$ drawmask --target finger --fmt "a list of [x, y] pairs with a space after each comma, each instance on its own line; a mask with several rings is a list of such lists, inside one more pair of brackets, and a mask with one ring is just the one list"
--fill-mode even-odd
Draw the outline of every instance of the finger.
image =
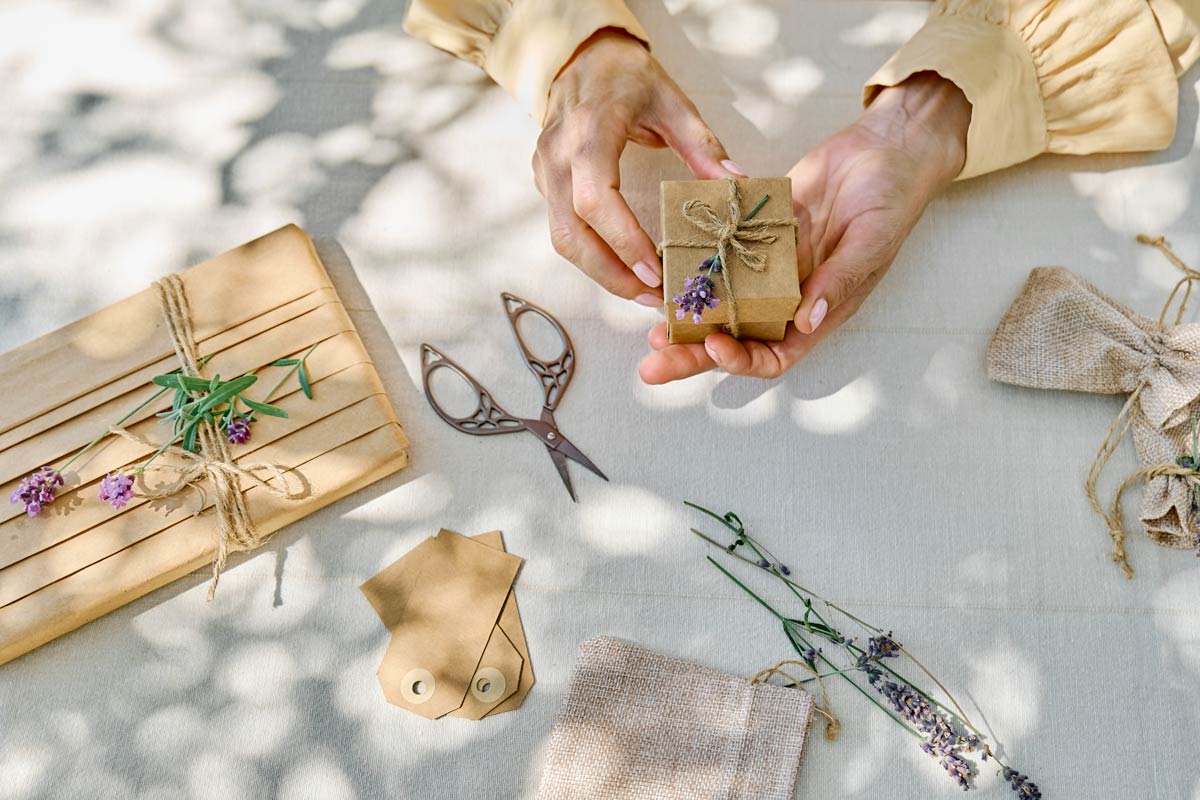
[[880, 278], [890, 264], [899, 246], [898, 238], [874, 225], [869, 217], [860, 217], [851, 223], [828, 258], [816, 267], [801, 285], [802, 301], [795, 316], [795, 327], [805, 333], [811, 333], [818, 329], [829, 313], [857, 294], [867, 280], [878, 272]]
[[704, 345], [707, 353], [717, 366], [729, 374], [753, 376], [768, 379], [775, 378], [782, 374], [786, 369], [777, 352], [764, 342], [752, 340], [738, 340], [724, 333], [716, 333], [707, 336]]
[[667, 330], [667, 325], [665, 322], [654, 326], [649, 331], [647, 337], [648, 343], [651, 348], [656, 351], [661, 350], [668, 346], [669, 342]]
[[685, 163], [697, 179], [717, 179], [731, 174], [740, 177], [747, 177], [747, 173], [730, 159], [724, 147], [702, 118], [694, 105], [677, 86], [673, 86], [660, 95], [657, 132]]
[[584, 139], [576, 150], [572, 165], [572, 202], [576, 214], [591, 227], [626, 266], [649, 288], [658, 288], [662, 282], [662, 267], [654, 245], [641, 226], [619, 191], [620, 182], [619, 161], [626, 140], [614, 130], [605, 134]]
[[551, 241], [556, 251], [612, 294], [652, 307], [661, 307], [662, 293], [651, 290], [629, 270], [600, 237], [575, 214], [571, 192], [571, 178], [569, 166], [551, 163], [546, 159], [542, 159], [542, 173], [546, 191]]
[[643, 382], [652, 385], [662, 384], [696, 375], [713, 369], [715, 365], [702, 344], [677, 344], [668, 346], [645, 357], [639, 367], [639, 374]]
[[535, 186], [540, 194], [545, 198], [546, 194], [541, 158], [539, 153], [535, 150], [531, 160], [531, 164], [534, 176]]

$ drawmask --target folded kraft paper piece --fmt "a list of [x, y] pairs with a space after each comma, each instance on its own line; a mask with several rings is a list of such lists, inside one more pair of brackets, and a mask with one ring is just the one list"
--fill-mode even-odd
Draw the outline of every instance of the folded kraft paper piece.
[[527, 645], [512, 586], [523, 560], [506, 553], [501, 533], [494, 531], [467, 538], [444, 528], [359, 587], [393, 636], [377, 674], [388, 702], [431, 720], [447, 716], [477, 720], [519, 708], [535, 682]]
[[[987, 350], [987, 371], [992, 380], [1034, 388], [1128, 395], [1125, 405], [1103, 440], [1085, 484], [1089, 500], [1106, 522], [1113, 542], [1113, 559], [1132, 577], [1125, 550], [1120, 495], [1135, 479], [1146, 479], [1140, 514], [1147, 536], [1160, 544], [1181, 549], [1196, 546], [1194, 492], [1197, 470], [1180, 465], [1179, 459], [1192, 454], [1192, 422], [1200, 409], [1200, 324], [1180, 324], [1182, 305], [1173, 326], [1162, 323], [1176, 293], [1172, 293], [1158, 321], [1140, 315], [1064, 268], [1035, 268], [999, 325]], [[1122, 482], [1110, 509], [1101, 506], [1096, 495], [1096, 480], [1126, 430], [1131, 429], [1141, 468]], [[1162, 247], [1161, 240], [1138, 237], [1146, 243]], [[1180, 286], [1196, 278], [1186, 272]]]
[[[186, 314], [163, 313], [166, 293], [155, 286], [0, 356], [0, 385], [11, 387], [0, 410], [0, 494], [7, 498], [25, 473], [63, 461], [153, 394], [149, 378], [181, 368], [175, 324], [185, 321], [206, 378], [255, 372], [267, 387], [283, 378], [287, 368], [267, 366], [280, 358], [295, 358], [317, 344], [306, 361], [312, 400], [292, 383], [284, 396], [271, 400], [289, 413], [287, 419], [265, 416], [255, 419], [251, 441], [237, 448], [235, 461], [277, 464], [300, 489], [290, 497], [277, 494], [223, 466], [234, 478], [232, 495], [255, 544], [286, 525], [405, 466], [408, 444], [369, 356], [306, 232], [290, 225], [183, 272], [170, 282]], [[105, 475], [146, 459], [171, 432], [154, 417], [164, 407], [151, 404], [122, 423], [130, 438], [110, 437], [69, 468], [57, 500], [31, 519], [16, 505], [0, 505], [0, 664], [215, 561], [221, 544], [211, 473], [196, 488], [166, 499], [133, 498], [119, 512], [96, 500], [99, 482]], [[245, 540], [229, 543], [228, 550], [248, 549]], [[199, 460], [215, 458], [203, 450]]]
[[662, 656], [614, 638], [596, 637], [581, 645], [573, 678], [551, 734], [547, 761], [537, 800], [791, 800], [814, 707], [812, 696], [800, 689], [757, 683], [681, 660]]

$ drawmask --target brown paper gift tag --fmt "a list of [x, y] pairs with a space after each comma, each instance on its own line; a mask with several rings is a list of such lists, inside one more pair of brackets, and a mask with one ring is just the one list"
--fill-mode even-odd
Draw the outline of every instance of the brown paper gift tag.
[[[307, 488], [299, 501], [274, 497], [243, 480], [242, 488], [251, 517], [261, 533], [270, 533], [406, 465], [407, 443], [369, 356], [307, 234], [290, 225], [181, 273], [201, 354], [211, 357], [204, 374], [233, 375], [256, 369], [265, 393], [287, 370], [266, 366], [275, 359], [298, 355], [318, 343], [309, 360], [313, 392], [311, 401], [293, 388], [272, 399], [290, 412], [288, 420], [259, 417], [250, 443], [234, 450], [239, 461], [277, 461]], [[58, 500], [32, 520], [6, 505], [0, 518], [0, 664], [211, 562], [215, 548], [213, 512], [190, 516], [197, 503], [191, 492], [151, 504], [137, 499], [115, 512], [95, 498], [99, 477], [143, 460], [149, 451], [139, 444], [110, 439], [72, 465]], [[57, 464], [153, 393], [149, 377], [178, 367], [153, 288], [0, 356], [0, 378], [17, 387], [0, 417], [0, 488], [9, 493], [17, 479], [42, 464]], [[125, 427], [155, 442], [162, 434], [153, 413], [170, 404], [168, 398], [130, 419]]]
[[[746, 267], [736, 255], [730, 255], [729, 277], [733, 287], [742, 338], [775, 341], [781, 340], [800, 303], [800, 293], [794, 228], [779, 226], [774, 243], [758, 243], [751, 246], [767, 255], [767, 268], [761, 273]], [[686, 279], [697, 274], [701, 263], [716, 252], [716, 247], [668, 246], [663, 251], [663, 279], [669, 342], [674, 343], [700, 343], [708, 334], [727, 330], [730, 306], [720, 275], [713, 275], [717, 296], [721, 301], [716, 308], [703, 311], [701, 324], [695, 324], [689, 314], [681, 320], [676, 319], [677, 307], [672, 298], [683, 293]], [[666, 181], [661, 184], [660, 209], [664, 241], [707, 238], [683, 214], [683, 204], [692, 199], [706, 203], [722, 220], [728, 215], [728, 185], [723, 179], [704, 181]], [[793, 219], [790, 178], [737, 178], [743, 218], [764, 195], [770, 196], [755, 219]]]
[[[469, 539], [444, 529], [359, 587], [393, 636], [379, 670], [379, 679], [389, 702], [432, 720], [445, 715], [474, 719], [519, 707], [534, 682], [524, 635], [511, 585], [521, 560], [504, 553], [502, 535], [496, 530]], [[504, 562], [515, 567], [509, 572], [499, 568]], [[502, 607], [496, 608], [496, 600], [503, 591]]]

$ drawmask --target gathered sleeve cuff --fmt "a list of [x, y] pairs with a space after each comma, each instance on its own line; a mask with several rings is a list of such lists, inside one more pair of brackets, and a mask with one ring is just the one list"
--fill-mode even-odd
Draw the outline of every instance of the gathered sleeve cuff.
[[915, 73], [931, 71], [958, 85], [972, 106], [965, 164], [960, 179], [1008, 167], [1044, 152], [1075, 154], [1156, 150], [1166, 147], [1174, 136], [1178, 103], [1177, 74], [1199, 56], [1195, 20], [1174, 0], [1108, 0], [1098, 4], [1091, 0], [937, 0], [924, 27], [871, 78], [864, 89], [864, 103], [869, 103], [882, 87], [897, 85]]
[[582, 43], [599, 30], [611, 28], [623, 30], [644, 43], [649, 43], [645, 30], [621, 0], [413, 0], [404, 21], [407, 32], [480, 67], [520, 102], [539, 123], [544, 119], [551, 83]]

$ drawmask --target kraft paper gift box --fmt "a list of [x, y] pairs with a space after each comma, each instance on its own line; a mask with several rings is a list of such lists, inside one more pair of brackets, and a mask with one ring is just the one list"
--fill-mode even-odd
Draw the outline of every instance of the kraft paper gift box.
[[[283, 468], [297, 498], [279, 497], [243, 476], [239, 486], [246, 515], [264, 536], [407, 465], [408, 444], [372, 362], [307, 233], [289, 225], [179, 274], [198, 353], [207, 358], [200, 375], [230, 378], [255, 370], [264, 393], [286, 376], [289, 368], [269, 366], [274, 360], [299, 357], [316, 345], [305, 361], [313, 398], [305, 397], [293, 375], [270, 400], [288, 412], [288, 419], [257, 415], [249, 442], [231, 449], [238, 463], [267, 462]], [[4, 663], [214, 561], [218, 542], [213, 492], [185, 489], [170, 498], [151, 500], [137, 495], [119, 512], [97, 498], [99, 481], [107, 473], [130, 469], [154, 452], [142, 442], [110, 436], [70, 466], [56, 500], [30, 519], [19, 504], [0, 504], [0, 663]], [[44, 465], [57, 466], [153, 394], [151, 377], [181, 368], [156, 287], [152, 287], [0, 356], [0, 386], [5, 387], [5, 402], [0, 408], [0, 495], [7, 499], [23, 476]], [[171, 436], [171, 426], [158, 424], [155, 413], [171, 407], [169, 392], [124, 423], [124, 428], [144, 442], [160, 443]]]
[[[662, 182], [660, 195], [663, 238], [662, 247], [664, 291], [669, 341], [673, 343], [700, 343], [710, 334], [723, 331], [741, 338], [780, 341], [800, 304], [800, 295], [790, 177]], [[703, 311], [701, 323], [695, 323], [690, 312], [677, 319], [678, 306], [672, 299], [686, 292], [685, 281], [699, 273], [702, 262], [717, 252], [715, 225], [729, 221], [731, 184], [736, 190], [740, 245], [765, 259], [765, 266], [760, 272], [749, 267], [732, 242], [727, 248], [725, 275], [712, 274], [718, 306]], [[769, 197], [751, 221], [744, 220], [763, 196]]]

